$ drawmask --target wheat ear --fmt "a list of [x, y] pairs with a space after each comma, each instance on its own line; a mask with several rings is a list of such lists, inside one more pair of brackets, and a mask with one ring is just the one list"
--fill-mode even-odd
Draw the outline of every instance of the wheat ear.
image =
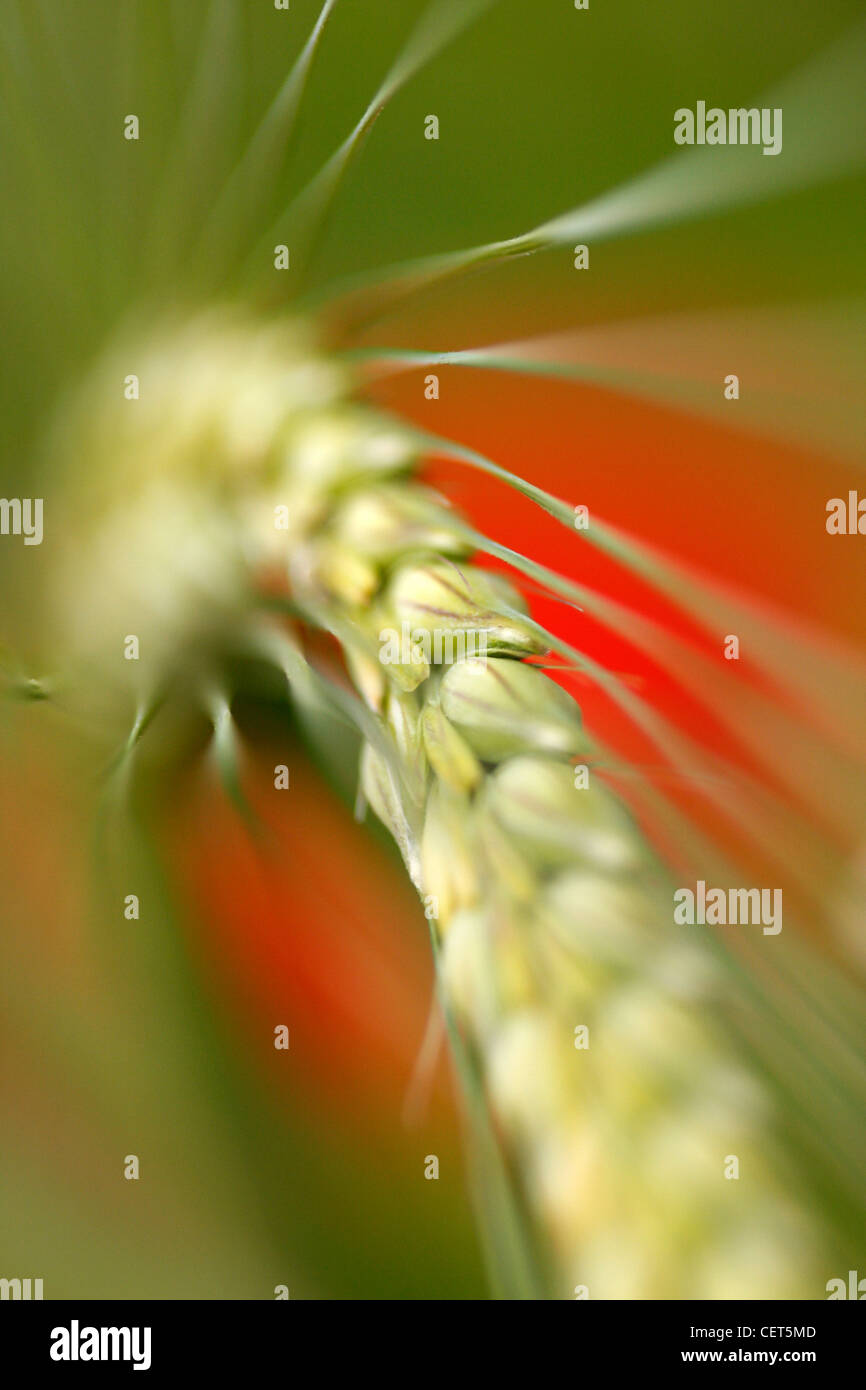
[[[358, 687], [376, 716], [382, 740], [363, 745], [361, 779], [365, 798], [399, 845], [430, 919], [443, 1003], [456, 1046], [480, 1080], [498, 1135], [515, 1170], [541, 1284], [565, 1297], [796, 1297], [818, 1288], [820, 1236], [779, 1173], [785, 1161], [768, 1090], [753, 1077], [720, 1025], [730, 989], [722, 966], [673, 925], [670, 887], [638, 827], [597, 774], [577, 704], [536, 662], [547, 646], [517, 590], [503, 577], [473, 565], [460, 521], [409, 478], [385, 484], [355, 482], [294, 559], [302, 605], [341, 640]], [[730, 1180], [732, 1161], [749, 1175], [744, 1193]]]
[[[99, 370], [62, 429], [64, 444], [88, 460], [90, 530], [70, 553], [55, 604], [93, 690], [93, 660], [116, 675], [136, 674], [134, 735], [123, 744], [126, 758], [166, 689], [192, 696], [212, 715], [220, 753], [231, 757], [231, 692], [201, 693], [216, 652], [242, 647], [282, 669], [302, 703], [336, 706], [356, 722], [364, 739], [359, 778], [363, 797], [396, 840], [430, 921], [441, 997], [454, 1046], [515, 1214], [513, 1250], [493, 1257], [516, 1272], [504, 1291], [566, 1297], [815, 1297], [826, 1262], [824, 1241], [788, 1172], [770, 1092], [745, 1065], [723, 1020], [731, 988], [720, 962], [672, 922], [670, 888], [641, 831], [599, 776], [576, 702], [537, 663], [550, 643], [510, 580], [473, 562], [477, 534], [417, 479], [420, 451], [412, 431], [352, 400], [346, 370], [318, 351], [301, 325], [256, 326], [216, 312], [139, 342], [136, 353], [148, 391], [133, 407], [118, 401], [115, 385], [126, 348]], [[326, 679], [307, 662], [297, 630], [263, 611], [255, 598], [257, 576], [276, 562], [289, 577], [293, 610], [337, 638], [359, 696]], [[139, 633], [143, 660], [117, 661], [117, 633]], [[735, 1158], [743, 1177], [731, 1182], [725, 1168]]]

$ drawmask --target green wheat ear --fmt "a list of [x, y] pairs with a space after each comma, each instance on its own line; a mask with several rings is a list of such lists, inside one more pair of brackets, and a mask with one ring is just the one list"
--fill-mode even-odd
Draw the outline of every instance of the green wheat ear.
[[[603, 1297], [804, 1297], [815, 1289], [833, 1246], [788, 1170], [783, 1115], [769, 1082], [758, 1080], [722, 1021], [732, 1009], [735, 985], [724, 963], [671, 931], [671, 889], [638, 827], [603, 782], [576, 703], [535, 661], [557, 642], [530, 618], [522, 595], [507, 579], [472, 562], [481, 538], [416, 478], [423, 456], [416, 433], [352, 400], [350, 378], [294, 323], [264, 324], [213, 311], [139, 345], [150, 389], [133, 411], [106, 400], [119, 357], [102, 367], [69, 418], [67, 444], [87, 463], [95, 497], [85, 544], [78, 535], [58, 587], [70, 670], [99, 671], [103, 696], [149, 711], [163, 696], [192, 702], [213, 720], [216, 757], [237, 800], [230, 690], [219, 687], [220, 653], [245, 650], [279, 669], [303, 707], [337, 712], [355, 723], [363, 740], [359, 774], [363, 798], [394, 836], [430, 922], [442, 1003], [471, 1110], [485, 1204], [500, 1288], [514, 1296], [567, 1296], [577, 1286]], [[255, 574], [278, 560], [288, 578], [294, 614], [338, 640], [360, 697], [354, 698], [307, 663], [298, 627], [256, 601]], [[734, 1203], [722, 1169], [730, 1154], [749, 1171], [747, 1191]], [[124, 663], [116, 647], [121, 632], [140, 638], [140, 660]], [[129, 756], [146, 734], [141, 715], [124, 747]], [[556, 578], [509, 552], [512, 561], [537, 578]], [[137, 680], [128, 693], [118, 681], [130, 672]]]
[[[232, 796], [240, 798], [226, 657], [246, 653], [280, 671], [301, 707], [351, 720], [360, 732], [360, 796], [393, 835], [424, 906], [436, 960], [439, 991], [467, 1104], [476, 1182], [497, 1289], [512, 1297], [714, 1297], [818, 1297], [839, 1250], [850, 1205], [825, 1212], [809, 1199], [818, 1159], [793, 1142], [779, 1077], [791, 1055], [758, 1057], [731, 963], [671, 927], [671, 885], [642, 833], [598, 771], [604, 752], [584, 731], [577, 704], [538, 663], [551, 650], [579, 663], [638, 720], [661, 723], [612, 677], [534, 622], [516, 585], [473, 558], [492, 554], [552, 591], [619, 621], [613, 605], [480, 534], [418, 480], [425, 454], [437, 449], [505, 480], [568, 525], [572, 508], [458, 443], [433, 439], [364, 405], [352, 355], [320, 348], [315, 319], [209, 306], [180, 315], [153, 313], [108, 349], [64, 415], [58, 431], [84, 530], [71, 543], [52, 599], [66, 678], [100, 700], [109, 721], [128, 720], [121, 765], [160, 728], [156, 715], [168, 701], [200, 710], [213, 722], [215, 752]], [[258, 192], [289, 138], [310, 64], [335, 3], [330, 0], [294, 68], [200, 230], [213, 282], [251, 256], [262, 229], [233, 222], [240, 190]], [[435, 3], [352, 132], [278, 223], [309, 243], [375, 116], [394, 91], [468, 19], [487, 7]], [[576, 212], [520, 237], [378, 277], [374, 308], [420, 284], [575, 237], [585, 224]], [[305, 655], [301, 623], [334, 634], [357, 694], [326, 678]], [[293, 616], [289, 621], [260, 600], [258, 578], [277, 564], [287, 580]], [[662, 216], [652, 197], [643, 212], [614, 200], [610, 232]], [[117, 398], [130, 359], [138, 365], [140, 399]], [[363, 286], [337, 306], [369, 317], [369, 295]], [[121, 644], [132, 634], [139, 643], [138, 660], [123, 662]], [[725, 1180], [732, 1157], [743, 1167], [743, 1182]], [[183, 144], [169, 187], [183, 184]], [[660, 183], [686, 194], [676, 169]], [[587, 213], [604, 230], [604, 208]]]

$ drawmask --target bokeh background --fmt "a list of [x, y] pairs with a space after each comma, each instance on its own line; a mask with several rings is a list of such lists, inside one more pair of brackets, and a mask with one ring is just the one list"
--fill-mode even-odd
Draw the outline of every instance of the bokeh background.
[[[104, 802], [107, 750], [86, 712], [21, 697], [24, 676], [57, 678], [43, 611], [59, 531], [75, 536], [75, 506], [52, 431], [88, 365], [128, 316], [224, 298], [260, 304], [265, 277], [248, 263], [260, 233], [354, 124], [424, 7], [412, 0], [347, 0], [337, 5], [309, 83], [296, 138], [249, 226], [238, 209], [239, 260], [218, 276], [198, 242], [202, 219], [316, 19], [315, 0], [295, 0], [286, 14], [255, 0], [0, 2], [0, 130], [4, 152], [0, 254], [0, 496], [44, 496], [47, 535], [39, 548], [0, 537], [0, 655], [7, 682], [0, 713], [0, 1091], [0, 1275], [43, 1277], [46, 1297], [267, 1298], [282, 1283], [298, 1298], [479, 1298], [494, 1292], [476, 1232], [448, 1060], [422, 1051], [433, 989], [425, 922], [389, 842], [351, 819], [354, 749], [347, 742], [324, 762], [287, 710], [263, 697], [242, 712], [245, 788], [266, 829], [253, 836], [227, 800], [202, 737], [135, 790], [124, 815]], [[567, 246], [411, 296], [352, 339], [352, 345], [444, 351], [565, 331], [584, 379], [562, 381], [443, 366], [439, 402], [424, 402], [422, 368], [363, 381], [370, 399], [474, 448], [675, 559], [678, 580], [669, 598], [488, 478], [434, 459], [428, 476], [495, 537], [631, 607], [659, 629], [650, 646], [540, 597], [536, 614], [626, 680], [706, 756], [706, 772], [684, 777], [586, 679], [568, 675], [590, 727], [618, 750], [620, 782], [659, 845], [676, 861], [684, 838], [640, 792], [662, 785], [691, 826], [784, 886], [821, 958], [855, 975], [854, 927], [825, 930], [828, 899], [864, 870], [861, 722], [866, 604], [861, 538], [827, 536], [825, 502], [863, 484], [864, 179], [855, 162], [833, 169], [834, 139], [849, 141], [851, 112], [826, 87], [804, 127], [827, 144], [827, 175], [779, 196], [598, 242], [587, 273], [575, 272]], [[859, 3], [604, 4], [577, 13], [567, 0], [500, 0], [392, 99], [349, 172], [302, 289], [311, 295], [359, 271], [515, 234], [629, 181], [673, 154], [673, 111], [696, 101], [746, 107], [848, 33], [856, 56]], [[762, 832], [703, 793], [720, 756], [773, 799], [757, 807]], [[755, 637], [734, 674], [720, 652], [731, 611]], [[293, 770], [289, 796], [269, 795], [276, 752]], [[741, 401], [724, 402], [720, 383], [729, 371], [741, 374]], [[141, 116], [140, 142], [120, 138], [127, 112]], [[124, 1155], [140, 1155], [141, 1181], [122, 1181]], [[141, 921], [123, 920], [125, 893], [141, 895]], [[440, 116], [440, 141], [422, 139], [426, 114]], [[422, 1178], [428, 1153], [440, 1156], [440, 1181]], [[289, 1052], [272, 1048], [278, 1023], [290, 1026]]]

